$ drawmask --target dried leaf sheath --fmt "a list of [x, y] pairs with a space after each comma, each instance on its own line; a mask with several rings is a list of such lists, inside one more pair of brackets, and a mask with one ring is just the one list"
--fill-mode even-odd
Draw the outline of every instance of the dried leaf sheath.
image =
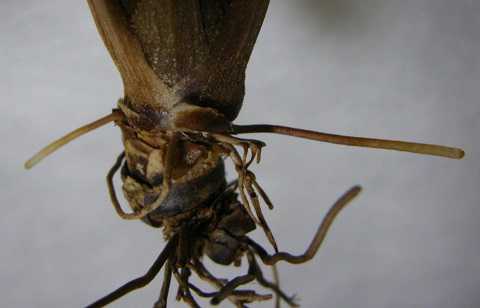
[[170, 106], [174, 103], [174, 97], [171, 90], [159, 79], [145, 59], [141, 46], [136, 36], [132, 34], [129, 28], [129, 23], [118, 1], [112, 0], [89, 0], [88, 2], [99, 32], [108, 50], [122, 77], [126, 97], [133, 102], [141, 104], [146, 104], [157, 107]]
[[244, 94], [245, 70], [268, 7], [269, 1], [186, 0], [130, 1], [118, 1], [110, 0], [102, 1], [88, 0], [89, 4], [99, 31], [122, 76], [126, 99], [134, 105], [146, 105], [156, 110], [168, 110], [179, 100], [187, 98], [193, 104], [215, 108], [223, 114], [231, 121], [236, 117], [242, 105]]

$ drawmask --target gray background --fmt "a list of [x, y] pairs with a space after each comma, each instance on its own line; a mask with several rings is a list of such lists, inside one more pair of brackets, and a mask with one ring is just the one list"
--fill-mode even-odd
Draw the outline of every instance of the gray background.
[[[438, 143], [463, 147], [468, 155], [463, 161], [322, 144], [275, 136], [259, 136], [268, 143], [262, 164], [254, 169], [277, 207], [267, 215], [281, 248], [293, 252], [301, 252], [309, 242], [322, 216], [338, 196], [355, 183], [363, 185], [365, 191], [337, 220], [324, 246], [314, 260], [304, 266], [284, 265], [280, 267], [285, 291], [298, 294], [304, 307], [480, 307], [480, 188], [480, 149], [478, 142], [480, 107], [480, 2], [473, 0], [323, 0], [273, 0], [249, 68], [245, 104], [237, 123], [278, 123], [337, 133]], [[0, 4], [0, 91], [3, 97], [0, 106], [0, 198], [2, 209], [0, 217], [0, 306], [5, 307], [79, 307], [105, 294], [147, 269], [163, 246], [161, 233], [138, 222], [126, 222], [117, 217], [108, 200], [104, 177], [121, 147], [119, 130], [111, 126], [84, 137], [52, 156], [30, 172], [23, 170], [23, 162], [38, 149], [68, 131], [108, 113], [122, 93], [119, 77], [98, 36], [84, 1], [24, 1], [2, 0]], [[150, 286], [115, 303], [112, 307], [149, 307], [158, 293], [161, 284], [158, 278]], [[234, 276], [232, 269], [215, 266], [217, 274]], [[256, 232], [255, 237], [265, 243], [262, 232]]]

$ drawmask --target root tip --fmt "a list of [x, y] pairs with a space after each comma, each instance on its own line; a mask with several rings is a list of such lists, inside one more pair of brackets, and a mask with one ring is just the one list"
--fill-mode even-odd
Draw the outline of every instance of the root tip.
[[465, 154], [464, 150], [460, 149], [456, 149], [455, 154], [456, 154], [455, 157], [457, 159], [462, 159], [465, 155]]
[[355, 196], [359, 194], [363, 189], [360, 185], [355, 185], [357, 186], [352, 187], [350, 191], [350, 194], [353, 194]]
[[24, 163], [24, 167], [26, 170], [30, 170], [35, 164], [32, 160], [29, 160]]

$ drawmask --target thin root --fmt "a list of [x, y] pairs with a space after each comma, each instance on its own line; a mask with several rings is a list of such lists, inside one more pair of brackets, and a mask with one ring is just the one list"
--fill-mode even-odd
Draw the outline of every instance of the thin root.
[[455, 159], [459, 159], [463, 158], [465, 154], [463, 150], [458, 148], [450, 147], [439, 145], [390, 140], [339, 135], [295, 128], [275, 125], [260, 124], [258, 125], [234, 125], [232, 129], [233, 134], [260, 133], [272, 133], [285, 135], [318, 141], [343, 145], [382, 149], [402, 151], [413, 153], [443, 157]]
[[300, 264], [308, 261], [313, 258], [323, 242], [329, 229], [338, 213], [352, 200], [360, 193], [362, 187], [356, 186], [349, 190], [337, 200], [337, 201], [330, 209], [320, 225], [312, 241], [304, 254], [296, 256], [285, 252], [280, 252], [270, 255], [266, 252], [264, 248], [246, 236], [246, 243], [255, 250], [265, 264], [269, 265], [273, 265], [280, 261], [285, 261], [294, 264]]
[[48, 145], [38, 152], [31, 158], [26, 162], [24, 166], [26, 169], [30, 169], [33, 167], [45, 158], [62, 147], [63, 146], [79, 137], [111, 122], [119, 121], [123, 119], [123, 114], [117, 110], [114, 110], [112, 113], [93, 122], [83, 126], [69, 133], [57, 140]]

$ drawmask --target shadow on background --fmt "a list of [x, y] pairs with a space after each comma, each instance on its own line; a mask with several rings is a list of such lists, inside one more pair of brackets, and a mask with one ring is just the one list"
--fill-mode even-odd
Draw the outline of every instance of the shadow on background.
[[386, 1], [374, 0], [367, 0], [363, 1], [353, 0], [296, 0], [291, 6], [291, 11], [303, 15], [299, 17], [309, 23], [313, 21], [316, 29], [327, 33], [343, 35], [360, 35], [366, 32], [371, 24], [380, 13], [385, 5]]

